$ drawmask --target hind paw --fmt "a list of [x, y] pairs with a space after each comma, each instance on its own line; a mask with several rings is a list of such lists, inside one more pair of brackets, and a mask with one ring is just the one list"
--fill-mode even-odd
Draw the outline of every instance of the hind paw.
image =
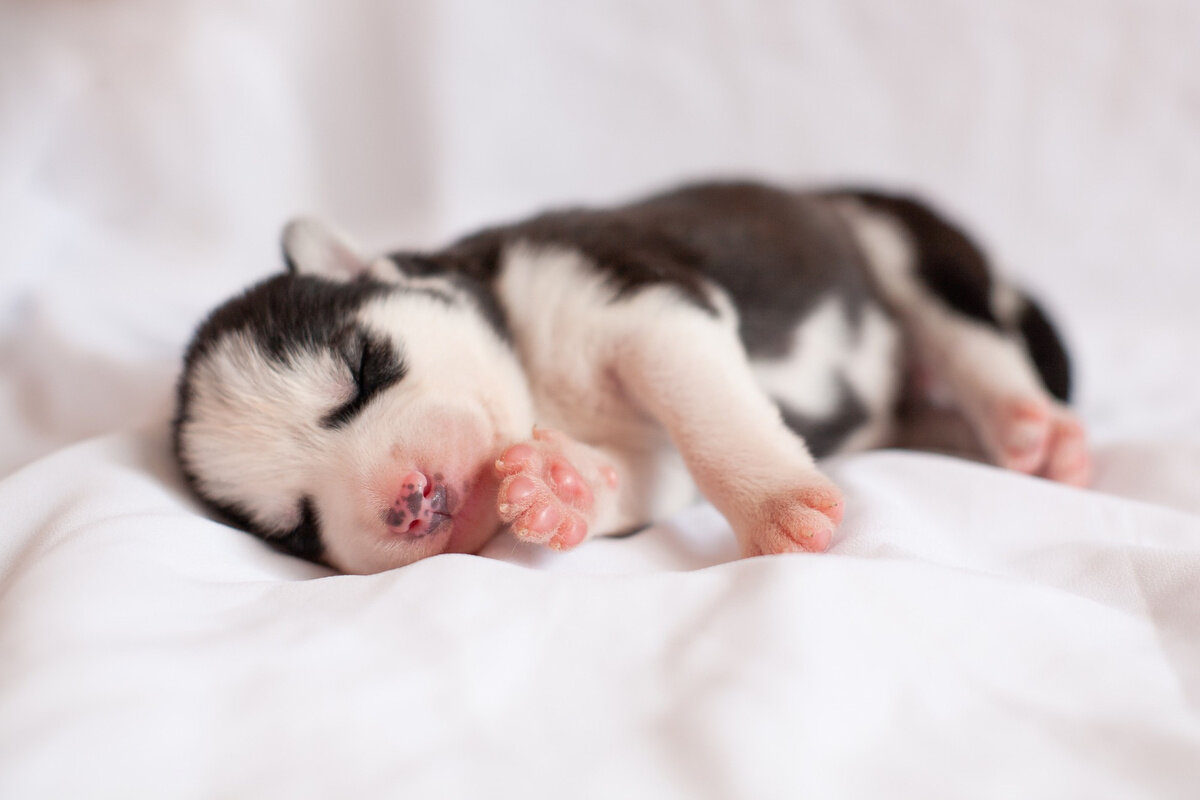
[[1035, 399], [1015, 398], [1000, 403], [993, 413], [990, 428], [991, 447], [997, 465], [1024, 473], [1035, 473], [1044, 462], [1051, 436], [1052, 422], [1052, 411], [1050, 403]]
[[1067, 408], [1047, 400], [1019, 398], [1002, 402], [994, 413], [988, 437], [995, 461], [999, 466], [1077, 486], [1085, 486], [1090, 478], [1090, 459], [1084, 427]]
[[1091, 480], [1091, 460], [1084, 427], [1072, 414], [1063, 409], [1056, 412], [1052, 427], [1046, 458], [1038, 474], [1044, 477], [1078, 487], [1086, 487]]

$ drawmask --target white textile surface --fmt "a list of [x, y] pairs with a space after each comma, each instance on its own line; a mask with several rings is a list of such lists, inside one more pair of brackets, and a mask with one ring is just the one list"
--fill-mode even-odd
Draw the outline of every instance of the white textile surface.
[[[869, 0], [537, 3], [472, 0], [284, 3], [23, 0], [0, 9], [0, 477], [0, 708], [0, 797], [645, 797], [1186, 798], [1200, 794], [1200, 152], [1200, 8], [1187, 0], [954, 3]], [[1080, 410], [1096, 443], [1096, 486], [1084, 492], [943, 457], [891, 451], [836, 458], [824, 466], [847, 493], [847, 516], [830, 553], [738, 560], [725, 522], [702, 505], [642, 534], [557, 555], [500, 538], [481, 557], [443, 556], [377, 576], [339, 576], [278, 554], [199, 513], [170, 462], [166, 426], [181, 349], [200, 316], [223, 297], [278, 268], [276, 231], [295, 212], [328, 214], [372, 246], [424, 245], [547, 205], [617, 200], [674, 180], [734, 173], [805, 182], [843, 179], [917, 189], [954, 211], [1060, 319], [1078, 362]]]

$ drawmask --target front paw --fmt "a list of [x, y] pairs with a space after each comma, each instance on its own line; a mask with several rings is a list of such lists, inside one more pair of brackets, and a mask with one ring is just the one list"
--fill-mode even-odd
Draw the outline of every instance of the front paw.
[[801, 486], [771, 493], [756, 504], [740, 525], [735, 525], [743, 557], [796, 552], [823, 552], [829, 547], [834, 531], [843, 518], [844, 506], [842, 493], [836, 486], [820, 475]]
[[605, 494], [615, 491], [617, 479], [613, 468], [599, 459], [594, 451], [562, 433], [536, 428], [532, 439], [511, 445], [495, 464], [502, 479], [498, 495], [497, 508], [500, 517], [518, 538], [560, 550], [575, 547], [588, 537], [590, 524], [594, 520], [598, 493]]

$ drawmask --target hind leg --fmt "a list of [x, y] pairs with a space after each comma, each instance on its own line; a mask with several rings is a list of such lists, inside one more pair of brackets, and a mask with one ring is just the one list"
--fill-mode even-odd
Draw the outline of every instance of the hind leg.
[[907, 315], [906, 326], [924, 368], [940, 382], [971, 425], [989, 458], [999, 466], [1078, 486], [1086, 485], [1090, 477], [1090, 462], [1084, 428], [1072, 412], [1045, 389], [1020, 340], [955, 314], [930, 302], [926, 308]]
[[1030, 328], [1022, 322], [1033, 320], [1043, 328], [1031, 332], [1049, 338], [1063, 363], [1051, 365], [1064, 372], [1055, 390], [1066, 395], [1065, 356], [1040, 312], [1025, 297], [992, 279], [982, 253], [958, 230], [917, 203], [903, 199], [869, 196], [843, 203], [843, 210], [869, 261], [881, 289], [900, 320], [921, 370], [938, 386], [943, 387], [970, 424], [990, 459], [1000, 466], [1078, 486], [1086, 485], [1090, 477], [1090, 461], [1083, 424], [1051, 392], [1030, 355]]

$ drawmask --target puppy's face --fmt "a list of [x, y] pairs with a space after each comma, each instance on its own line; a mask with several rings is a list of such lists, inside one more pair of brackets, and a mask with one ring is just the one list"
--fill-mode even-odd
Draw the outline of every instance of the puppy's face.
[[176, 450], [185, 473], [199, 497], [257, 533], [304, 557], [318, 558], [343, 571], [365, 573], [400, 566], [438, 552], [475, 552], [496, 530], [494, 461], [503, 446], [528, 431], [532, 415], [528, 393], [515, 358], [466, 293], [442, 278], [405, 279], [390, 263], [367, 264], [334, 239], [310, 241], [326, 234], [311, 227], [284, 244], [294, 271], [268, 280], [222, 306], [203, 324], [187, 354], [176, 423]]

